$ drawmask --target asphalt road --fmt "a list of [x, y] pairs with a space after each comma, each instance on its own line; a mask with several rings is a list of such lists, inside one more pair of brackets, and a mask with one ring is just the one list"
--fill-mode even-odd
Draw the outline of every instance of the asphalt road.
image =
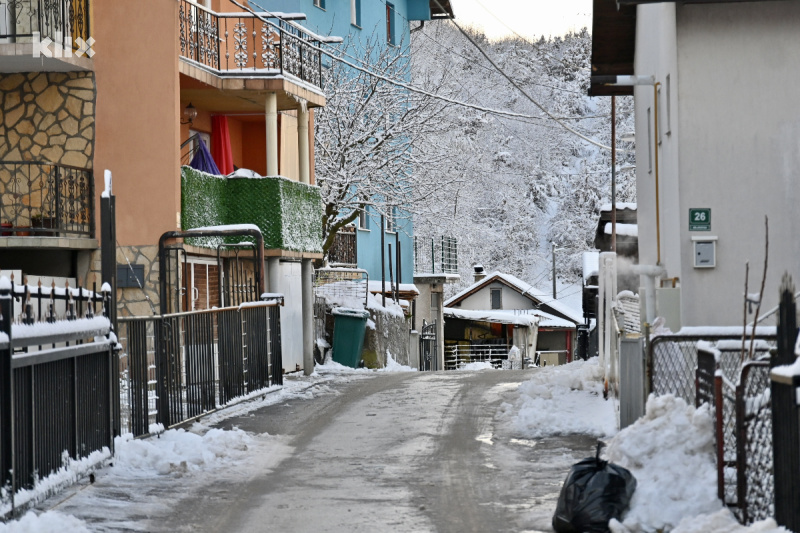
[[265, 408], [252, 415], [228, 420], [221, 427], [238, 427], [251, 432], [285, 435], [292, 452], [262, 475], [255, 460], [250, 478], [222, 487], [210, 482], [207, 488], [186, 497], [166, 516], [150, 517], [148, 531], [245, 532], [355, 532], [359, 531], [426, 532], [522, 532], [552, 531], [550, 523], [562, 481], [572, 463], [592, 454], [594, 438], [580, 436], [527, 440], [517, 438], [495, 415], [502, 401], [513, 401], [516, 386], [537, 370], [505, 371], [383, 374], [335, 385], [338, 392], [308, 400], [295, 400]]

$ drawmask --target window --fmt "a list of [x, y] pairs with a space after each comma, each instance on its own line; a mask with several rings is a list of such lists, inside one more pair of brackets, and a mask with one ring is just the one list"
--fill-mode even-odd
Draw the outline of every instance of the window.
[[384, 228], [386, 232], [393, 233], [397, 231], [396, 211], [396, 207], [389, 208], [385, 217], [385, 228]]
[[314, 7], [315, 6], [319, 8], [324, 9], [325, 9], [325, 1], [327, 0], [313, 0]]
[[361, 0], [350, 0], [351, 6], [351, 24], [358, 27], [361, 27]]
[[386, 2], [386, 18], [387, 40], [388, 43], [394, 45], [396, 44], [395, 26], [395, 9], [393, 4]]
[[491, 298], [491, 309], [495, 310], [496, 309], [502, 309], [502, 288], [495, 288], [490, 290]]
[[366, 208], [359, 212], [358, 221], [358, 228], [362, 230], [369, 230], [369, 217]]

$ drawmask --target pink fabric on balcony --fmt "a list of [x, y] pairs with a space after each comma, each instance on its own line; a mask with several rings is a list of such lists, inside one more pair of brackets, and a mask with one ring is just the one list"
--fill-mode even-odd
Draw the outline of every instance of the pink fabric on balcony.
[[227, 117], [220, 115], [212, 116], [211, 149], [211, 154], [219, 169], [222, 175], [226, 175], [232, 173], [234, 169], [228, 123]]

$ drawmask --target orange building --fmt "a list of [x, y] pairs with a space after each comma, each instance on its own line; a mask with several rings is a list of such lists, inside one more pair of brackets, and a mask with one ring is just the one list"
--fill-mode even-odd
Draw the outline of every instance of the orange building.
[[[266, 280], [260, 287], [287, 295], [282, 321], [285, 330], [303, 329], [303, 335], [284, 336], [284, 369], [307, 367], [309, 333], [302, 325], [310, 321], [311, 261], [323, 257], [315, 242], [313, 220], [321, 217], [318, 189], [314, 186], [313, 109], [324, 105], [321, 58], [317, 48], [322, 38], [308, 33], [296, 22], [252, 14], [230, 0], [148, 0], [145, 7], [109, 0], [60, 0], [50, 3], [21, 1], [0, 15], [0, 271], [30, 280], [65, 280], [91, 288], [92, 281], [100, 282], [100, 196], [106, 188], [102, 171], [111, 170], [116, 209], [118, 315], [137, 316], [229, 305], [243, 299], [244, 287], [258, 286], [258, 272]], [[163, 256], [170, 264], [160, 265], [158, 240], [165, 232], [185, 230], [198, 226], [226, 226], [253, 223], [265, 234], [266, 265], [254, 267], [254, 253], [220, 242], [172, 240]], [[231, 178], [215, 178], [185, 169], [202, 142], [208, 145], [223, 174], [239, 169]]]

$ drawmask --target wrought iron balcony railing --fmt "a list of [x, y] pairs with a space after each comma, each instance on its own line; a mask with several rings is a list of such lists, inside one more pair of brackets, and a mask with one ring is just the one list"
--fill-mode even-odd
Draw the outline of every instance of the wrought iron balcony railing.
[[0, 237], [25, 236], [94, 237], [94, 179], [90, 170], [43, 162], [0, 161]]
[[189, 0], [180, 0], [179, 22], [180, 40], [180, 54], [182, 58], [198, 64], [220, 76], [268, 77], [289, 74], [316, 87], [322, 87], [321, 53], [311, 47], [311, 43], [319, 44], [318, 39], [278, 18], [268, 19], [276, 25], [268, 24], [252, 14], [247, 12], [219, 13], [209, 10]]
[[62, 46], [64, 50], [77, 50], [81, 48], [78, 39], [89, 41], [90, 0], [0, 0], [0, 44], [7, 43], [31, 42], [37, 34], [40, 42], [45, 43], [47, 38], [54, 43]]
[[333, 244], [329, 251], [328, 260], [331, 265], [357, 267], [357, 235], [354, 227], [350, 226], [345, 226], [338, 231], [334, 239]]

